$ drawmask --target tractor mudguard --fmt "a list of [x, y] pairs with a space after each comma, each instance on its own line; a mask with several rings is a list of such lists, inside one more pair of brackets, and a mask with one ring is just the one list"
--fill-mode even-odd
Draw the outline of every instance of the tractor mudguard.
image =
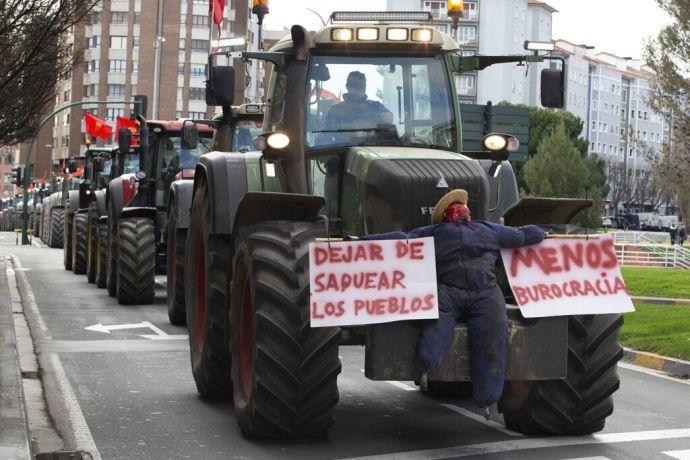
[[76, 213], [79, 208], [79, 190], [68, 190], [68, 197], [66, 205], [66, 214], [69, 215]]
[[157, 216], [158, 212], [157, 208], [153, 207], [127, 207], [121, 210], [120, 217], [123, 218], [129, 218], [140, 217], [151, 218], [155, 223]]
[[107, 215], [107, 210], [106, 193], [105, 188], [101, 190], [96, 190], [94, 194], [97, 206], [99, 216], [103, 216]]
[[233, 229], [233, 223], [236, 219], [236, 215], [240, 202], [248, 189], [247, 178], [246, 155], [239, 153], [231, 153], [211, 152], [200, 157], [195, 173], [195, 189], [198, 178], [205, 178], [209, 186], [211, 207], [214, 211], [212, 217], [212, 234], [230, 234]]
[[550, 224], [567, 225], [577, 213], [592, 206], [592, 201], [584, 199], [560, 198], [522, 198], [518, 203], [507, 209], [503, 215], [506, 225], [517, 227], [530, 224], [539, 225], [546, 225]]
[[[113, 217], [118, 221], [122, 213], [123, 203], [122, 205], [123, 189], [122, 178], [118, 177], [109, 182], [108, 188], [107, 197], [111, 202], [113, 207], [112, 211]], [[106, 213], [107, 216], [107, 210]]]
[[177, 209], [177, 217], [176, 228], [181, 229], [187, 229], [189, 226], [189, 220], [194, 184], [192, 180], [177, 180], [171, 184], [171, 191], [170, 189], [171, 198], [174, 198], [174, 202]]
[[323, 197], [311, 195], [268, 192], [247, 192], [242, 199], [236, 212], [232, 235], [238, 235], [241, 229], [254, 223], [266, 220], [313, 221], [326, 203]]
[[518, 203], [520, 199], [517, 183], [514, 171], [510, 162], [506, 161], [501, 162], [500, 167], [497, 174], [491, 171], [493, 162], [489, 160], [481, 160], [480, 163], [487, 175], [489, 186], [489, 194], [488, 221], [498, 223], [500, 219], [508, 209]]

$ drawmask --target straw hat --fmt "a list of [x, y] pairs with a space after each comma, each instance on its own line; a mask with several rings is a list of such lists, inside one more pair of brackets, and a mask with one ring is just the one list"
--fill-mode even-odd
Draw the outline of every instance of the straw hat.
[[452, 204], [458, 202], [466, 205], [468, 202], [468, 192], [463, 189], [455, 189], [443, 196], [436, 205], [432, 217], [432, 223], [437, 224], [442, 223], [445, 211]]

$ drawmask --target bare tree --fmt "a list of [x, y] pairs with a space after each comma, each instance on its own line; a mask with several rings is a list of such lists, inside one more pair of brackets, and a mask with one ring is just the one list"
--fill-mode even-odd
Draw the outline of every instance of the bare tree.
[[70, 29], [91, 10], [98, 0], [0, 0], [0, 48], [2, 55], [0, 62], [0, 100], [4, 101], [0, 115], [0, 145], [13, 144], [21, 142], [34, 135], [46, 108], [50, 106], [55, 96], [56, 82], [67, 77], [81, 58], [81, 50], [75, 50], [69, 40]]

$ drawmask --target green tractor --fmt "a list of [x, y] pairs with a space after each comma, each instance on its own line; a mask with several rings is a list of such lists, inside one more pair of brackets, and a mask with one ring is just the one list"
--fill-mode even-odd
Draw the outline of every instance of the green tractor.
[[[245, 436], [276, 438], [309, 437], [325, 434], [334, 422], [334, 407], [339, 400], [337, 380], [341, 367], [338, 351], [341, 345], [365, 346], [365, 376], [372, 380], [413, 381], [419, 377], [415, 362], [420, 329], [408, 321], [366, 326], [310, 328], [308, 244], [318, 238], [356, 236], [429, 225], [435, 202], [451, 188], [468, 189], [474, 219], [504, 221], [506, 225], [565, 224], [587, 204], [582, 200], [532, 199], [520, 203], [515, 178], [508, 156], [517, 147], [514, 136], [488, 132], [482, 151], [463, 152], [460, 114], [454, 81], [457, 74], [501, 63], [531, 63], [560, 58], [535, 53], [523, 56], [462, 56], [455, 41], [419, 19], [417, 13], [333, 13], [333, 24], [311, 32], [298, 25], [268, 52], [245, 52], [242, 59], [267, 61], [273, 63], [263, 133], [255, 142], [258, 152], [236, 153], [212, 152], [201, 157], [195, 173], [185, 263], [187, 320], [193, 378], [202, 397], [232, 395], [238, 422]], [[623, 356], [617, 334], [623, 319], [618, 315], [524, 319], [506, 288], [510, 329], [505, 391], [498, 405], [508, 428], [531, 434], [579, 435], [600, 431], [613, 409], [612, 395], [620, 386], [615, 363]], [[462, 390], [471, 379], [466, 324], [457, 324], [454, 341], [439, 371], [429, 376], [430, 383], [445, 383], [445, 388]], [[234, 101], [234, 68], [209, 65], [207, 102], [228, 108]], [[550, 67], [541, 73], [541, 103], [546, 107], [563, 107], [563, 71]], [[350, 79], [365, 80], [365, 94], [344, 95]], [[356, 98], [363, 110], [353, 114], [345, 110], [349, 98]]]
[[[168, 200], [168, 212], [166, 236], [167, 256], [167, 300], [169, 321], [174, 325], [186, 325], [184, 265], [186, 246], [186, 238], [189, 225], [189, 212], [193, 189], [195, 168], [183, 168], [180, 172], [178, 178], [171, 184]], [[218, 151], [243, 152], [250, 152], [255, 150], [252, 144], [252, 140], [261, 133], [263, 124], [264, 106], [260, 104], [246, 104], [236, 107], [232, 107], [227, 115], [211, 121], [199, 121], [195, 123], [211, 125], [215, 130], [213, 141], [213, 150]]]
[[95, 205], [96, 198], [95, 191], [104, 186], [102, 173], [104, 169], [110, 170], [110, 164], [111, 148], [97, 147], [89, 147], [83, 157], [74, 158], [83, 162], [81, 173], [82, 178], [76, 190], [69, 190], [66, 208], [67, 212], [67, 220], [65, 232], [64, 259], [66, 269], [71, 270], [76, 274], [87, 274], [87, 269], [89, 265], [88, 255], [91, 208]]

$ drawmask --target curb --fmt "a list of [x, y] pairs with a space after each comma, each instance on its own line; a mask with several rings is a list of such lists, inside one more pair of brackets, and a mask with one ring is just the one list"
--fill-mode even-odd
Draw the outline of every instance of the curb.
[[25, 395], [23, 389], [20, 361], [24, 357], [20, 355], [13, 325], [14, 321], [8, 283], [8, 278], [5, 270], [0, 270], [0, 400], [4, 409], [0, 412], [0, 458], [24, 459], [28, 460], [32, 458], [25, 404]]
[[652, 304], [667, 305], [690, 305], [690, 299], [681, 299], [665, 298], [657, 297], [635, 296], [630, 296], [631, 299], [635, 301], [639, 301]]
[[653, 353], [638, 351], [624, 347], [624, 354], [622, 361], [666, 373], [672, 376], [686, 379], [690, 378], [690, 361], [667, 357]]

